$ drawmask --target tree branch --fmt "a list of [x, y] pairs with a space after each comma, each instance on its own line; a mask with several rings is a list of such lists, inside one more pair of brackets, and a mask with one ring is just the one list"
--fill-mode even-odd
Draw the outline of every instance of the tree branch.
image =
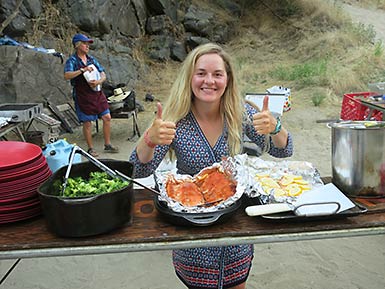
[[17, 15], [19, 13], [19, 9], [21, 5], [23, 0], [17, 0], [16, 6], [14, 11], [7, 17], [3, 23], [1, 23], [0, 28], [0, 35], [2, 35], [3, 31]]

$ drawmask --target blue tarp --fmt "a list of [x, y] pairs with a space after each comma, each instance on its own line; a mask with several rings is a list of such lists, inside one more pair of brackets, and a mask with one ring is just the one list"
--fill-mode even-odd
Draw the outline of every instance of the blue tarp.
[[55, 49], [48, 49], [41, 47], [35, 47], [27, 43], [23, 42], [19, 42], [5, 35], [5, 36], [0, 38], [0, 45], [20, 46], [24, 47], [25, 48], [34, 50], [40, 52], [54, 55], [61, 58], [61, 64], [64, 61], [63, 54], [55, 51]]

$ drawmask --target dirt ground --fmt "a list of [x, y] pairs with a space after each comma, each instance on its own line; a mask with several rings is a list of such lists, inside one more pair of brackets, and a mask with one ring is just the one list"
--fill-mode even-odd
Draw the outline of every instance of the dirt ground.
[[[295, 94], [292, 97], [292, 109], [284, 114], [282, 121], [283, 125], [288, 129], [293, 136], [295, 149], [294, 156], [290, 159], [307, 161], [314, 164], [323, 176], [331, 176], [331, 130], [327, 126], [325, 121], [339, 118], [340, 108], [340, 103], [329, 103], [316, 107], [310, 103], [305, 103], [296, 101]], [[97, 133], [95, 124], [93, 133], [94, 146], [100, 155], [100, 158], [110, 158], [126, 160], [134, 148], [138, 136], [134, 135], [133, 124], [133, 117], [126, 119], [112, 119], [112, 127], [111, 140], [113, 144], [119, 146], [120, 152], [117, 154], [107, 154], [103, 152], [103, 143], [102, 125], [99, 121], [99, 132]], [[138, 95], [138, 100], [146, 110], [137, 114], [139, 129], [141, 133], [151, 124], [156, 110], [156, 101], [152, 102], [147, 102]], [[73, 134], [65, 134], [60, 137], [66, 138], [68, 142], [77, 144], [87, 150], [80, 126]], [[268, 155], [263, 155], [261, 158], [275, 160]], [[164, 99], [157, 99], [163, 103]]]
[[[249, 289], [278, 289], [283, 288], [319, 289], [330, 288], [340, 289], [350, 288], [381, 289], [385, 287], [385, 254], [384, 237], [381, 235], [360, 237], [259, 244], [255, 244], [255, 256], [247, 287]], [[174, 273], [171, 260], [171, 251], [155, 251], [153, 252], [143, 252], [82, 256], [23, 259], [5, 282], [3, 289], [37, 289], [52, 288], [65, 289], [69, 288], [96, 289], [108, 288], [113, 289], [127, 288], [146, 289], [152, 288], [163, 289], [184, 288]], [[292, 160], [303, 160], [313, 163], [323, 176], [331, 176], [331, 130], [323, 123], [317, 123], [317, 120], [337, 119], [339, 116], [340, 104], [315, 107], [308, 103], [297, 103], [294, 93], [292, 97], [292, 110], [284, 114], [283, 125], [293, 134], [295, 150]], [[103, 139], [101, 131], [94, 134], [95, 148], [100, 152], [100, 157], [127, 160], [139, 136], [129, 139], [133, 134], [133, 118], [128, 119], [113, 119], [112, 142], [120, 148], [119, 154], [103, 154]], [[138, 123], [141, 134], [149, 126], [154, 116], [155, 103], [146, 103], [139, 96], [138, 100], [143, 103], [146, 111], [138, 113]], [[80, 128], [72, 134], [62, 135], [71, 143], [75, 143], [86, 149]], [[0, 261], [0, 273], [4, 274], [15, 260]]]

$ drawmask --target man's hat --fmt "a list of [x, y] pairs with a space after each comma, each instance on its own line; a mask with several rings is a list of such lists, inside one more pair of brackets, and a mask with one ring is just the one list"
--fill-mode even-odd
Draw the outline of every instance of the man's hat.
[[114, 95], [109, 97], [108, 100], [111, 102], [116, 102], [124, 100], [127, 96], [131, 94], [131, 91], [126, 91], [126, 92], [121, 88], [118, 88], [114, 89]]
[[80, 41], [83, 42], [93, 43], [94, 41], [86, 36], [87, 35], [82, 34], [78, 33], [80, 34], [75, 34], [73, 37], [72, 42], [74, 46], [75, 44], [76, 43]]

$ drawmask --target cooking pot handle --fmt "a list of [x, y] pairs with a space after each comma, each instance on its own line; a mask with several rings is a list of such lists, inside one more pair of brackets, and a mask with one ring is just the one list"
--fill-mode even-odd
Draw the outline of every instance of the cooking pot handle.
[[59, 200], [67, 204], [75, 205], [79, 205], [91, 202], [96, 199], [99, 195], [96, 195], [91, 197], [75, 198], [60, 198]]
[[[341, 207], [340, 203], [335, 201], [331, 201], [329, 202], [324, 202], [306, 203], [302, 204], [294, 208], [294, 213], [298, 216], [313, 217], [330, 215], [337, 214]], [[314, 212], [308, 212], [303, 214], [298, 211], [299, 209], [303, 207], [320, 206], [324, 206], [326, 205], [334, 205], [333, 209], [331, 210], [322, 211], [322, 210]]]
[[210, 225], [214, 223], [219, 219], [221, 215], [219, 214], [216, 214], [208, 216], [204, 215], [200, 215], [190, 216], [185, 215], [184, 218], [192, 223], [199, 225]]
[[334, 120], [336, 121], [331, 121], [326, 123], [326, 127], [330, 129], [334, 126], [331, 125], [336, 124], [341, 122], [341, 120]]

